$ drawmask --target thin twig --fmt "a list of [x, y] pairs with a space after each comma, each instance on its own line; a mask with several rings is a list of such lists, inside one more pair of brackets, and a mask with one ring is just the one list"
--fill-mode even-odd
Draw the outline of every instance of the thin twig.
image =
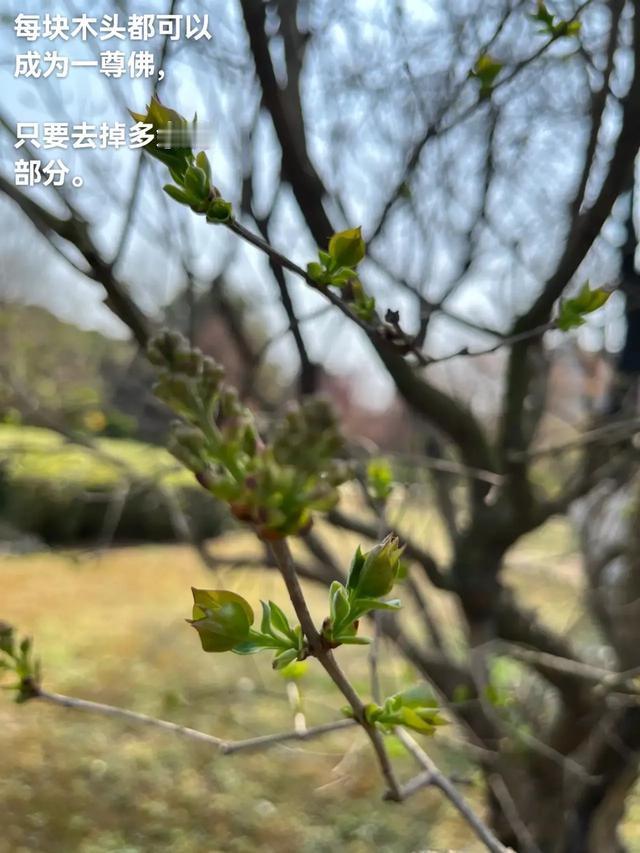
[[487, 781], [500, 805], [502, 811], [512, 828], [518, 840], [520, 853], [541, 853], [540, 849], [535, 842], [525, 822], [523, 821], [518, 812], [510, 792], [503, 778], [499, 775], [494, 773], [489, 775]]
[[127, 709], [98, 702], [86, 700], [46, 691], [36, 687], [34, 698], [53, 704], [71, 709], [96, 713], [106, 716], [114, 717], [164, 730], [219, 748], [226, 742], [222, 739], [197, 730]]
[[[373, 701], [380, 705], [382, 701], [379, 666], [382, 628], [381, 621], [384, 615], [378, 611], [373, 611], [370, 615], [373, 625], [373, 635], [369, 650], [369, 667], [371, 694]], [[369, 502], [377, 516], [378, 528], [378, 539], [382, 541], [387, 531], [387, 525], [385, 515], [385, 502], [370, 498]], [[365, 497], [369, 497], [365, 483], [361, 483]]]
[[238, 740], [229, 741], [204, 732], [127, 709], [107, 704], [78, 698], [35, 688], [34, 698], [62, 707], [114, 717], [139, 724], [146, 725], [215, 747], [224, 755], [240, 751], [253, 751], [274, 746], [284, 742], [298, 740], [303, 741], [356, 725], [356, 721], [352, 719], [343, 719], [313, 726], [302, 731], [290, 731]]
[[496, 343], [479, 350], [470, 350], [466, 345], [458, 350], [443, 356], [437, 357], [426, 357], [426, 365], [430, 366], [444, 363], [459, 357], [465, 357], [469, 358], [489, 355], [495, 353], [504, 347], [508, 347], [520, 342], [537, 337], [541, 337], [548, 331], [553, 330], [556, 326], [555, 321], [550, 321], [533, 329], [524, 331], [516, 334], [501, 337]]
[[[392, 346], [399, 345], [404, 355], [413, 354], [421, 366], [426, 366], [428, 361], [417, 346], [414, 338], [403, 331], [397, 321], [385, 324], [380, 318], [376, 317], [377, 325], [364, 321], [352, 310], [347, 302], [335, 293], [327, 286], [314, 281], [305, 270], [271, 245], [265, 240], [232, 218], [225, 224], [228, 229], [267, 255], [271, 262], [275, 263], [303, 279], [306, 284], [321, 294], [345, 316], [363, 330], [369, 338], [378, 343], [383, 339]], [[393, 337], [388, 336], [389, 331], [393, 331]]]
[[640, 687], [632, 682], [640, 675], [640, 667], [621, 672], [615, 672], [578, 661], [553, 655], [548, 653], [509, 644], [506, 651], [511, 656], [526, 663], [544, 666], [575, 677], [593, 684], [599, 692], [618, 691], [634, 695], [640, 695]]
[[[444, 120], [453, 103], [461, 93], [472, 75], [471, 70], [458, 85], [454, 99], [447, 102], [434, 123], [428, 125], [419, 139], [415, 142], [407, 159], [407, 165], [402, 176], [389, 196], [383, 207], [369, 240], [371, 244], [381, 233], [390, 212], [398, 200], [403, 197], [403, 188], [411, 175], [418, 165], [426, 145], [435, 137], [444, 135], [469, 118], [487, 101], [480, 95], [464, 108], [460, 109], [446, 124]], [[561, 37], [554, 34], [527, 57], [515, 65], [510, 71], [499, 78], [492, 87], [492, 94], [497, 90], [507, 86], [521, 71], [541, 57]], [[577, 19], [582, 12], [593, 0], [585, 0], [566, 22], [570, 23]], [[497, 32], [487, 44], [490, 45], [497, 36]], [[487, 52], [486, 48], [479, 55]], [[499, 29], [505, 25], [503, 21]]]
[[640, 417], [607, 424], [587, 431], [575, 439], [548, 447], [524, 451], [512, 451], [508, 454], [510, 460], [518, 461], [526, 459], [531, 459], [560, 454], [569, 450], [578, 449], [592, 443], [602, 440], [616, 441], [631, 437], [640, 431]]
[[344, 719], [319, 725], [301, 730], [295, 730], [284, 733], [269, 735], [265, 735], [243, 740], [229, 742], [222, 745], [220, 750], [224, 754], [229, 754], [240, 751], [251, 751], [289, 741], [305, 741], [321, 735], [353, 726], [357, 724], [354, 719]]
[[386, 798], [393, 800], [401, 800], [400, 789], [381, 735], [377, 728], [366, 720], [364, 704], [335, 659], [331, 650], [324, 645], [311, 616], [296, 572], [292, 555], [286, 540], [282, 539], [270, 543], [270, 548], [282, 575], [289, 594], [290, 599], [309, 645], [310, 652], [315, 656], [351, 706], [355, 718], [365, 731], [372, 744], [388, 787]]
[[368, 333], [372, 333], [372, 327], [352, 312], [342, 299], [327, 287], [319, 284], [312, 279], [303, 268], [291, 260], [281, 252], [276, 249], [264, 239], [247, 228], [235, 219], [231, 219], [226, 224], [228, 229], [264, 253], [272, 261], [301, 278], [311, 287], [323, 295], [346, 316]]
[[424, 787], [431, 786], [438, 788], [458, 811], [478, 837], [492, 853], [506, 853], [509, 849], [502, 844], [476, 814], [448, 777], [441, 772], [435, 763], [410, 734], [398, 726], [394, 732], [406, 748], [423, 768], [425, 772], [419, 774], [403, 786], [401, 790], [402, 796], [406, 798]]

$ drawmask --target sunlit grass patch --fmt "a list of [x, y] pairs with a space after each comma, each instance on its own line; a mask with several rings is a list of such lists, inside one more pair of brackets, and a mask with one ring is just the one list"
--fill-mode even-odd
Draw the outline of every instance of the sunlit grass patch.
[[[267, 753], [224, 757], [171, 735], [32, 702], [19, 707], [0, 697], [0, 810], [7, 816], [0, 842], [1, 853], [12, 851], [168, 851], [310, 851], [414, 851], [445, 837], [447, 845], [462, 850], [479, 850], [466, 829], [437, 794], [430, 791], [399, 807], [381, 803], [379, 774], [364, 737], [352, 730], [309, 743], [279, 747]], [[207, 571], [189, 547], [149, 547], [113, 550], [99, 555], [61, 553], [2, 558], [0, 568], [3, 586], [1, 616], [34, 636], [44, 667], [45, 686], [51, 689], [132, 708], [233, 739], [292, 728], [292, 714], [283, 677], [271, 670], [266, 656], [204, 655], [194, 631], [183, 621], [191, 606], [190, 586], [238, 588], [256, 604], [259, 597], [286, 600], [277, 573], [241, 567]], [[308, 724], [337, 718], [344, 700], [312, 664], [301, 685]], [[236, 534], [210, 544], [217, 556], [257, 555], [259, 547], [249, 535]], [[359, 648], [340, 651], [341, 660], [358, 686], [367, 687], [366, 655]], [[385, 680], [390, 691], [411, 675], [405, 665], [388, 656]], [[465, 769], [467, 763], [431, 741], [428, 747], [445, 767]], [[307, 588], [314, 615], [320, 619], [327, 604], [325, 592], [310, 583]], [[399, 758], [401, 771], [407, 777], [415, 770], [407, 758]]]
[[[432, 848], [475, 852], [482, 849], [437, 792], [426, 791], [402, 806], [381, 803], [378, 771], [364, 738], [353, 729], [306, 744], [289, 744], [261, 754], [236, 754], [225, 757], [172, 735], [31, 702], [19, 708], [0, 696], [0, 811], [7, 816], [0, 841], [0, 852], [33, 851], [104, 853], [128, 851], [282, 851], [367, 853], [372, 850], [403, 853]], [[221, 567], [207, 571], [194, 550], [182, 545], [114, 549], [98, 553], [75, 551], [0, 558], [2, 586], [0, 616], [35, 637], [48, 688], [149, 713], [231, 739], [291, 729], [292, 717], [283, 677], [271, 670], [267, 656], [204, 655], [194, 631], [184, 621], [191, 608], [190, 586], [238, 590], [256, 607], [259, 598], [275, 598], [292, 617], [278, 573], [241, 565], [261, 555], [261, 546], [250, 533], [237, 532], [207, 543]], [[567, 628], [567, 606], [581, 594], [580, 577], [566, 531], [556, 526], [545, 554], [543, 534], [509, 554], [505, 580], [551, 624]], [[344, 701], [312, 661], [301, 685], [308, 725], [337, 718]], [[424, 744], [443, 768], [474, 781], [463, 790], [481, 810], [481, 785], [468, 760], [450, 744], [458, 739], [452, 728]], [[391, 693], [416, 680], [410, 667], [385, 646], [383, 670], [385, 693]], [[363, 696], [369, 691], [366, 649], [339, 649], [339, 658]], [[360, 537], [331, 531], [320, 522], [317, 530], [323, 533], [344, 569]], [[424, 590], [445, 627], [453, 622], [452, 602], [425, 584]], [[326, 591], [310, 582], [306, 588], [312, 612], [318, 623], [326, 613]], [[405, 779], [415, 770], [398, 744], [389, 743]], [[403, 523], [417, 528], [420, 509], [404, 513]], [[241, 563], [233, 568], [224, 563], [225, 558]], [[411, 607], [403, 618], [413, 622]], [[624, 830], [633, 839], [633, 825]]]

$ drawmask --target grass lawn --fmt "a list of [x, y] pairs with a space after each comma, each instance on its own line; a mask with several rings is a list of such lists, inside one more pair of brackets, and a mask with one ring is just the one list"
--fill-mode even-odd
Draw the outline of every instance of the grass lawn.
[[[257, 850], [302, 853], [386, 851], [392, 853], [431, 850], [477, 851], [482, 849], [437, 792], [424, 791], [402, 806], [380, 802], [381, 783], [363, 735], [351, 729], [305, 744], [279, 746], [266, 753], [223, 756], [201, 745], [135, 725], [31, 702], [19, 707], [0, 694], [0, 852], [92, 853], [149, 851], [242, 853]], [[233, 739], [292, 728], [292, 714], [283, 677], [271, 670], [267, 656], [204, 655], [194, 633], [183, 621], [190, 611], [190, 585], [240, 590], [257, 607], [259, 597], [287, 601], [280, 580], [274, 572], [221, 568], [216, 576], [205, 570], [192, 550], [179, 546], [116, 549], [99, 554], [58, 553], [0, 557], [0, 617], [33, 635], [44, 666], [45, 688], [128, 707]], [[550, 537], [559, 559], [539, 561], [540, 540], [533, 540], [512, 558], [512, 579], [557, 627], [568, 627], [579, 590], [575, 560], [564, 553], [568, 540], [557, 531]], [[337, 718], [344, 701], [312, 663], [300, 686], [308, 725]], [[478, 780], [456, 747], [453, 727], [424, 744], [444, 769], [470, 778], [464, 790], [472, 800], [479, 798]], [[367, 688], [366, 649], [340, 649], [339, 658], [363, 694]], [[386, 693], [401, 688], [413, 677], [405, 665], [387, 651], [384, 664]], [[250, 554], [255, 547], [250, 536], [236, 532], [212, 544], [218, 555]], [[323, 614], [325, 594], [311, 585], [308, 594], [318, 622]], [[415, 770], [396, 742], [389, 740], [403, 777]]]

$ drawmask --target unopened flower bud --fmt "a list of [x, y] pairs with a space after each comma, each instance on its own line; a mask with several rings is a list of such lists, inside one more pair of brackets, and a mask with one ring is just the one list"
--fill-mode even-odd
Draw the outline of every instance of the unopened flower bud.
[[173, 427], [171, 436], [172, 440], [180, 444], [195, 454], [200, 454], [204, 452], [206, 448], [206, 438], [202, 430], [197, 427], [192, 427], [179, 422]]
[[178, 372], [181, 372], [191, 377], [196, 377], [200, 375], [202, 371], [203, 359], [203, 354], [198, 348], [182, 350], [177, 352], [174, 358], [173, 369]]
[[188, 344], [186, 340], [181, 334], [167, 330], [162, 330], [149, 341], [147, 348], [148, 359], [156, 366], [173, 368], [175, 365], [175, 360], [177, 356], [186, 354], [189, 350]]
[[201, 386], [204, 396], [208, 398], [218, 393], [220, 386], [225, 374], [225, 369], [210, 356], [204, 356], [202, 360], [201, 375]]
[[241, 415], [243, 410], [239, 398], [238, 391], [234, 388], [227, 387], [222, 392], [220, 396], [220, 414], [223, 419], [229, 419], [236, 418]]
[[187, 417], [191, 417], [194, 400], [193, 395], [192, 380], [184, 374], [180, 373], [175, 373], [165, 372], [160, 374], [157, 382], [154, 386], [154, 392], [157, 397], [165, 402], [178, 413]]
[[392, 588], [397, 577], [400, 565], [400, 559], [405, 547], [400, 547], [398, 537], [390, 533], [383, 541], [363, 555], [359, 548], [354, 558], [347, 583], [348, 588], [355, 591], [359, 597], [368, 598], [377, 598], [388, 594]]
[[[169, 437], [168, 444], [168, 451], [186, 467], [197, 474], [206, 470], [208, 466], [204, 453], [204, 446], [183, 436], [180, 437], [175, 433]], [[194, 428], [194, 433], [200, 432]], [[187, 430], [188, 426], [182, 429]]]

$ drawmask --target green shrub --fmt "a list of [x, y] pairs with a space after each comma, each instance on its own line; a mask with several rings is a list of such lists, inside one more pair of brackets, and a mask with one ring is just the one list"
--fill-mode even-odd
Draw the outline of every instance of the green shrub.
[[35, 536], [50, 545], [71, 545], [109, 538], [119, 542], [168, 541], [179, 539], [182, 535], [176, 524], [178, 507], [188, 522], [193, 535], [199, 538], [216, 536], [224, 528], [228, 517], [222, 505], [202, 491], [166, 451], [132, 441], [105, 438], [97, 441], [94, 449], [68, 443], [58, 434], [42, 429], [0, 425], [0, 524], [21, 533]]

